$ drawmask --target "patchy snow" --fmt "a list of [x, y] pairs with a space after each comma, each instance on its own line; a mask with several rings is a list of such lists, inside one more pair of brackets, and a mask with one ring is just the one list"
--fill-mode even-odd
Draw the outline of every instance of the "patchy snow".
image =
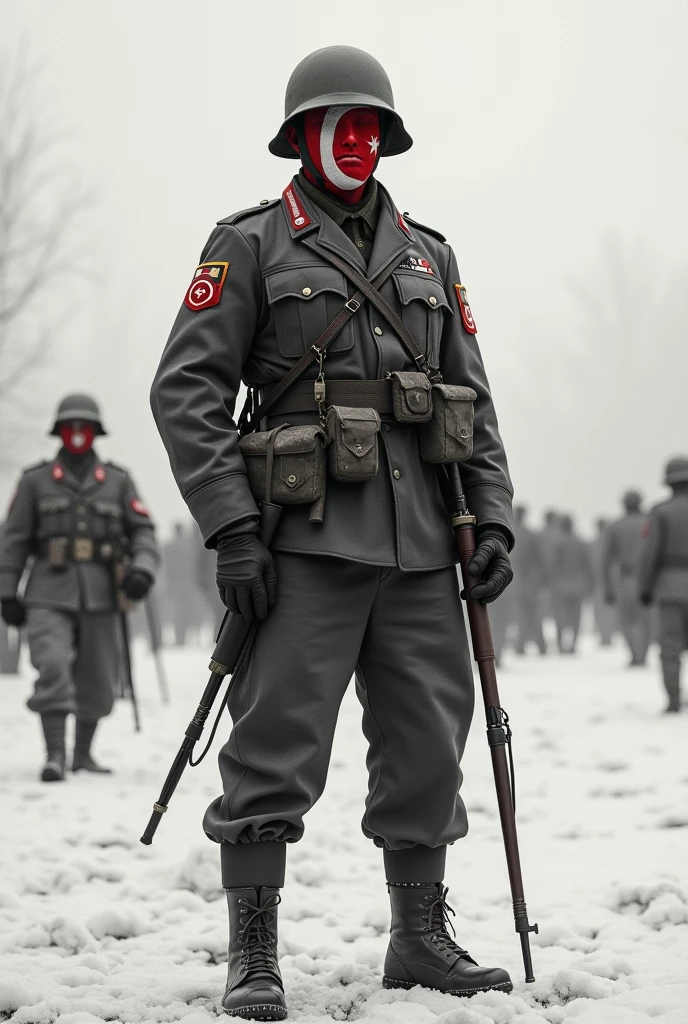
[[[578, 658], [508, 658], [501, 674], [502, 699], [514, 724], [520, 834], [529, 914], [541, 927], [533, 942], [536, 983], [524, 985], [518, 940], [514, 933], [489, 758], [479, 713], [467, 750], [465, 795], [472, 825], [468, 838], [450, 849], [448, 878], [460, 939], [482, 963], [506, 966], [515, 982], [514, 994], [484, 993], [467, 1000], [420, 990], [385, 992], [379, 985], [389, 919], [380, 854], [358, 829], [366, 784], [359, 709], [352, 689], [344, 701], [326, 796], [309, 816], [305, 840], [289, 850], [289, 873], [281, 914], [281, 953], [291, 1018], [305, 1024], [361, 1020], [377, 1024], [628, 1024], [688, 1022], [688, 766], [685, 755], [688, 715], [663, 718], [657, 665], [628, 672], [623, 649], [599, 650], [588, 637]], [[130, 709], [121, 703], [97, 736], [96, 756], [118, 770], [113, 777], [78, 776], [59, 786], [36, 781], [42, 753], [37, 720], [23, 708], [32, 674], [26, 665], [21, 678], [1, 677], [3, 718], [0, 859], [0, 1019], [25, 1024], [83, 1024], [165, 1022], [203, 1024], [216, 1018], [225, 978], [226, 922], [217, 848], [203, 837], [200, 822], [206, 805], [219, 789], [215, 757], [187, 772], [151, 848], [137, 842], [207, 676], [208, 652], [199, 647], [164, 652], [174, 700], [167, 708], [159, 705], [150, 658], [136, 648], [144, 731], [133, 736]]]

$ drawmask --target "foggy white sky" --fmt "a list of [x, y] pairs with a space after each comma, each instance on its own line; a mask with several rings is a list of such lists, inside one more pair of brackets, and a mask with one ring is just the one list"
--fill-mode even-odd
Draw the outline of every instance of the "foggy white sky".
[[[442, 230], [455, 248], [476, 319], [518, 496], [538, 512], [547, 505], [574, 510], [585, 528], [598, 512], [615, 513], [620, 490], [633, 483], [655, 499], [663, 460], [688, 446], [685, 400], [688, 365], [688, 199], [688, 3], [671, 0], [561, 0], [436, 0], [431, 4], [402, 0], [338, 5], [262, 0], [200, 4], [187, 0], [21, 0], [0, 0], [3, 51], [26, 38], [34, 55], [46, 58], [46, 102], [60, 124], [72, 129], [71, 155], [99, 195], [91, 226], [90, 260], [101, 281], [89, 291], [66, 342], [30, 384], [38, 415], [47, 426], [57, 397], [66, 390], [91, 389], [101, 401], [111, 437], [101, 447], [102, 454], [131, 467], [157, 518], [165, 527], [184, 510], [149, 411], [147, 389], [200, 251], [217, 218], [282, 192], [296, 165], [270, 156], [266, 147], [281, 120], [288, 73], [305, 54], [320, 46], [343, 42], [370, 50], [384, 65], [392, 80], [397, 106], [416, 142], [409, 154], [381, 162], [378, 174], [401, 209]], [[53, 442], [37, 437], [30, 459], [50, 456]], [[618, 269], [610, 278], [604, 252]]]

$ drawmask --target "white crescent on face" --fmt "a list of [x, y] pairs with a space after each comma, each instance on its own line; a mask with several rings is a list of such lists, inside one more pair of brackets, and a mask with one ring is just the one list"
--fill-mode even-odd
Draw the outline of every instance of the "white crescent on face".
[[341, 117], [348, 111], [356, 108], [350, 105], [333, 105], [328, 108], [323, 121], [320, 138], [320, 156], [324, 172], [329, 181], [342, 190], [352, 191], [361, 187], [365, 182], [348, 176], [337, 166], [333, 153], [334, 138], [337, 125]]

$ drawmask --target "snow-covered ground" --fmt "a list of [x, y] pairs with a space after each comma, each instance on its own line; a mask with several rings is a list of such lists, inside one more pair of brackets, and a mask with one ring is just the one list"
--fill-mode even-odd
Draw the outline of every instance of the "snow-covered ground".
[[[481, 963], [503, 965], [516, 982], [513, 994], [485, 994], [466, 1000], [424, 991], [384, 992], [379, 985], [389, 917], [380, 853], [362, 837], [359, 826], [366, 783], [359, 711], [352, 688], [343, 706], [326, 795], [309, 817], [305, 839], [289, 850], [289, 875], [281, 909], [281, 952], [291, 1018], [305, 1024], [361, 1020], [390, 1024], [522, 1024], [688, 1023], [688, 714], [664, 718], [655, 654], [648, 670], [626, 671], [622, 648], [599, 652], [590, 638], [578, 658], [507, 658], [501, 677], [502, 699], [514, 723], [521, 847], [530, 917], [541, 925], [534, 942], [535, 984], [525, 986], [511, 910], [482, 715], [478, 714], [466, 758], [465, 796], [472, 826], [468, 838], [450, 849], [448, 879], [459, 939]], [[165, 651], [173, 698], [170, 706], [160, 707], [150, 657], [136, 648], [144, 730], [132, 736], [130, 708], [120, 704], [97, 736], [96, 755], [118, 771], [112, 778], [76, 777], [61, 785], [42, 785], [36, 778], [42, 752], [37, 719], [24, 709], [31, 673], [0, 678], [2, 705], [0, 879], [0, 1019], [30, 1024], [172, 1021], [199, 1024], [216, 1018], [225, 978], [226, 923], [216, 846], [205, 839], [200, 826], [203, 809], [219, 788], [214, 750], [198, 770], [188, 770], [150, 848], [137, 841], [207, 676], [207, 649]]]

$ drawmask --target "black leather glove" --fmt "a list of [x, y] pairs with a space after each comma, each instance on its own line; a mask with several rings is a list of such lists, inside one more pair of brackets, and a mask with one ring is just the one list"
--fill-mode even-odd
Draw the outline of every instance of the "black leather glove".
[[472, 576], [483, 576], [482, 581], [469, 589], [470, 598], [486, 604], [493, 602], [513, 580], [513, 572], [508, 552], [506, 538], [499, 532], [484, 532], [479, 537], [475, 554], [468, 565], [468, 574]]
[[267, 615], [269, 607], [274, 606], [276, 593], [276, 572], [272, 555], [254, 533], [234, 533], [230, 530], [224, 534], [220, 533], [217, 538], [217, 562], [216, 581], [222, 601], [231, 612], [241, 614], [247, 619], [264, 619]]
[[653, 595], [647, 592], [643, 592], [639, 595], [639, 599], [642, 605], [649, 606], [653, 604]]
[[143, 599], [149, 591], [153, 583], [153, 580], [150, 574], [144, 570], [139, 568], [130, 568], [127, 572], [122, 581], [121, 588], [127, 598], [135, 601]]
[[15, 597], [3, 599], [0, 603], [2, 618], [7, 625], [17, 627], [24, 625], [26, 617], [24, 603]]

